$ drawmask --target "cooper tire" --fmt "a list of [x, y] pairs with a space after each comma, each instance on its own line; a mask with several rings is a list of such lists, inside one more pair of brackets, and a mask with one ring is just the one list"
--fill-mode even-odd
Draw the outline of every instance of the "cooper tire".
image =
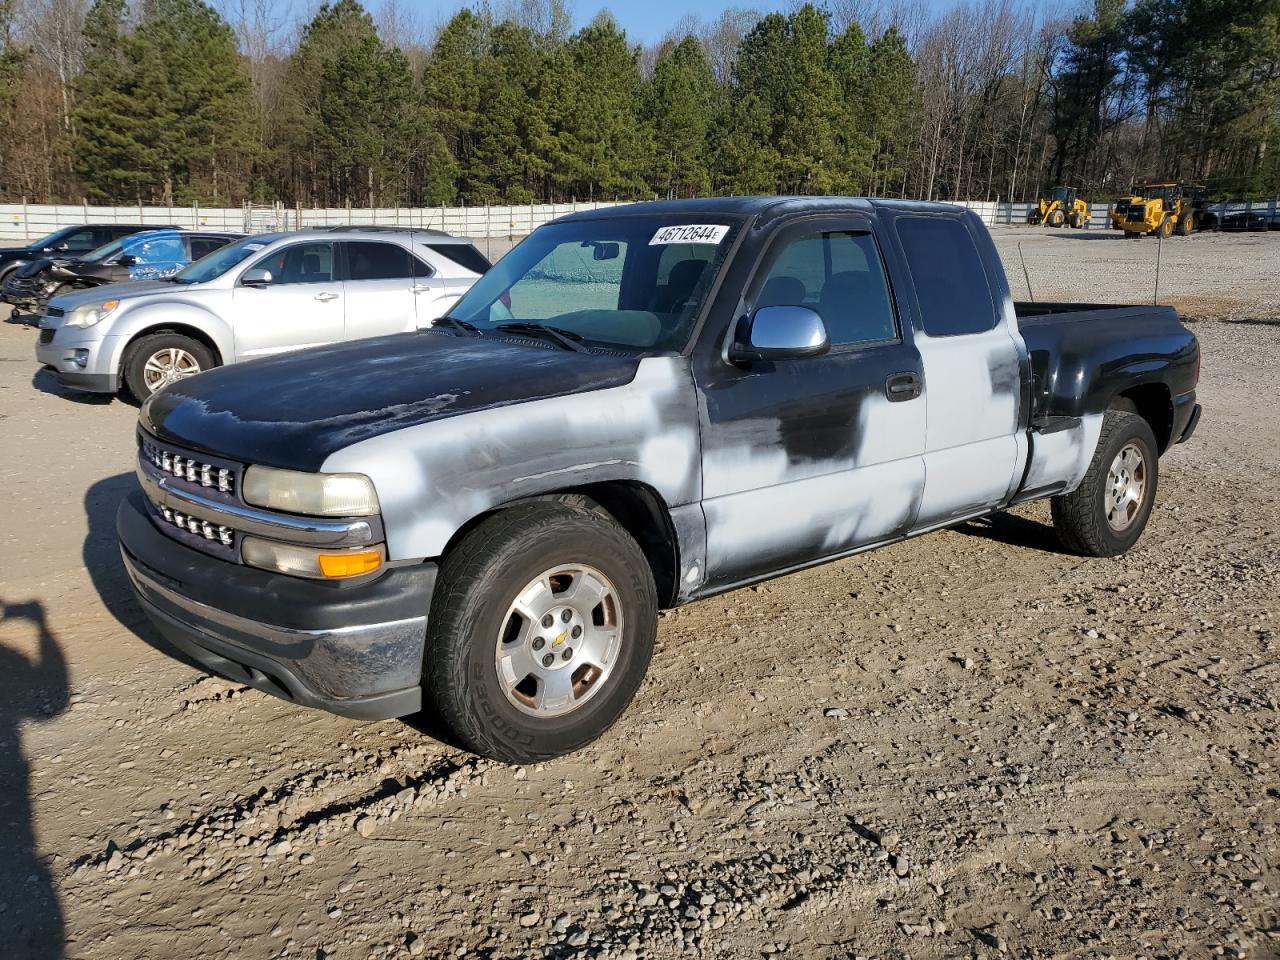
[[[634, 539], [608, 515], [583, 498], [532, 502], [504, 510], [481, 523], [445, 556], [433, 599], [423, 665], [423, 689], [459, 742], [473, 752], [509, 763], [529, 763], [577, 750], [603, 734], [631, 702], [647, 670], [652, 655], [657, 623], [657, 594], [650, 566]], [[612, 590], [612, 599], [590, 609], [602, 635], [608, 633], [608, 605], [612, 603], [618, 640], [608, 663], [592, 665], [609, 657], [586, 649], [596, 624], [564, 613], [579, 588], [574, 573]], [[538, 707], [544, 691], [558, 688], [572, 690], [556, 711]], [[562, 593], [556, 593], [556, 575], [565, 579]], [[544, 601], [560, 600], [562, 606], [538, 607]], [[545, 578], [549, 589], [531, 590]]]
[[[141, 337], [129, 346], [122, 363], [124, 388], [138, 403], [146, 399], [157, 390], [176, 380], [213, 368], [216, 364], [213, 354], [206, 346], [191, 338], [176, 333], [160, 333]], [[164, 374], [165, 369], [173, 370], [173, 376], [166, 378]]]
[[[1137, 413], [1111, 408], [1105, 415], [1094, 456], [1082, 482], [1074, 491], [1051, 499], [1053, 524], [1063, 546], [1075, 553], [1087, 556], [1104, 557], [1122, 554], [1131, 548], [1145, 529], [1156, 496], [1158, 483], [1158, 453], [1155, 437], [1148, 423]], [[1140, 484], [1137, 502], [1127, 501], [1117, 493], [1123, 483], [1126, 497]]]

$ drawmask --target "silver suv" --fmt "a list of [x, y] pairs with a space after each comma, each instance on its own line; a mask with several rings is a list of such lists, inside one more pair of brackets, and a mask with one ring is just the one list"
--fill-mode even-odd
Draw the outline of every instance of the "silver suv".
[[488, 261], [468, 240], [433, 231], [340, 228], [254, 236], [222, 248], [163, 280], [106, 286], [53, 298], [42, 318], [36, 359], [52, 370], [60, 383], [82, 391], [113, 393], [123, 387], [139, 401], [171, 382], [216, 366], [300, 348], [414, 330], [431, 325], [490, 267]]

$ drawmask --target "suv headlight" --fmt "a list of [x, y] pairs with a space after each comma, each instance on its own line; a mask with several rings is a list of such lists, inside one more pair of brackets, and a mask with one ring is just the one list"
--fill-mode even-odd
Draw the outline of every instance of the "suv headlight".
[[259, 465], [249, 466], [245, 474], [242, 493], [246, 501], [255, 505], [308, 516], [338, 517], [376, 515], [380, 508], [373, 482], [363, 474], [343, 473], [322, 474], [283, 470]]
[[119, 306], [119, 300], [114, 299], [96, 304], [88, 304], [75, 308], [66, 318], [63, 325], [84, 328], [91, 327], [107, 317]]

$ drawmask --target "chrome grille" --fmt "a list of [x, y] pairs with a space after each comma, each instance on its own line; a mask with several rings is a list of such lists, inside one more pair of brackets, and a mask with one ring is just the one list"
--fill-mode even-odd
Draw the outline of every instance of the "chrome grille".
[[230, 468], [222, 467], [165, 449], [147, 439], [143, 439], [141, 445], [142, 456], [159, 470], [176, 478], [230, 495], [235, 493], [235, 474]]
[[220, 524], [215, 524], [186, 515], [162, 505], [156, 508], [165, 521], [171, 524], [180, 530], [196, 536], [201, 536], [206, 540], [228, 546], [233, 544], [235, 531], [230, 527]]

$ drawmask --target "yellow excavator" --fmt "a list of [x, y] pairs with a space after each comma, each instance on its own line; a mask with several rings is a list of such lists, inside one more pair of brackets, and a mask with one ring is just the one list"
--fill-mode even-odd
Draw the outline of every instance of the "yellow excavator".
[[1042, 224], [1056, 228], [1066, 225], [1075, 228], [1085, 227], [1090, 221], [1090, 212], [1088, 203], [1079, 197], [1077, 188], [1065, 186], [1055, 186], [1046, 198], [1039, 199], [1037, 205], [1031, 208], [1028, 214], [1028, 223], [1034, 225]]
[[1198, 219], [1204, 207], [1204, 189], [1202, 185], [1183, 182], [1167, 182], [1161, 183], [1141, 182], [1135, 185], [1133, 194], [1116, 202], [1111, 211], [1111, 219], [1114, 227], [1123, 231], [1130, 238], [1136, 239], [1146, 235], [1155, 235], [1165, 238], [1175, 235], [1187, 236], [1202, 225]]

